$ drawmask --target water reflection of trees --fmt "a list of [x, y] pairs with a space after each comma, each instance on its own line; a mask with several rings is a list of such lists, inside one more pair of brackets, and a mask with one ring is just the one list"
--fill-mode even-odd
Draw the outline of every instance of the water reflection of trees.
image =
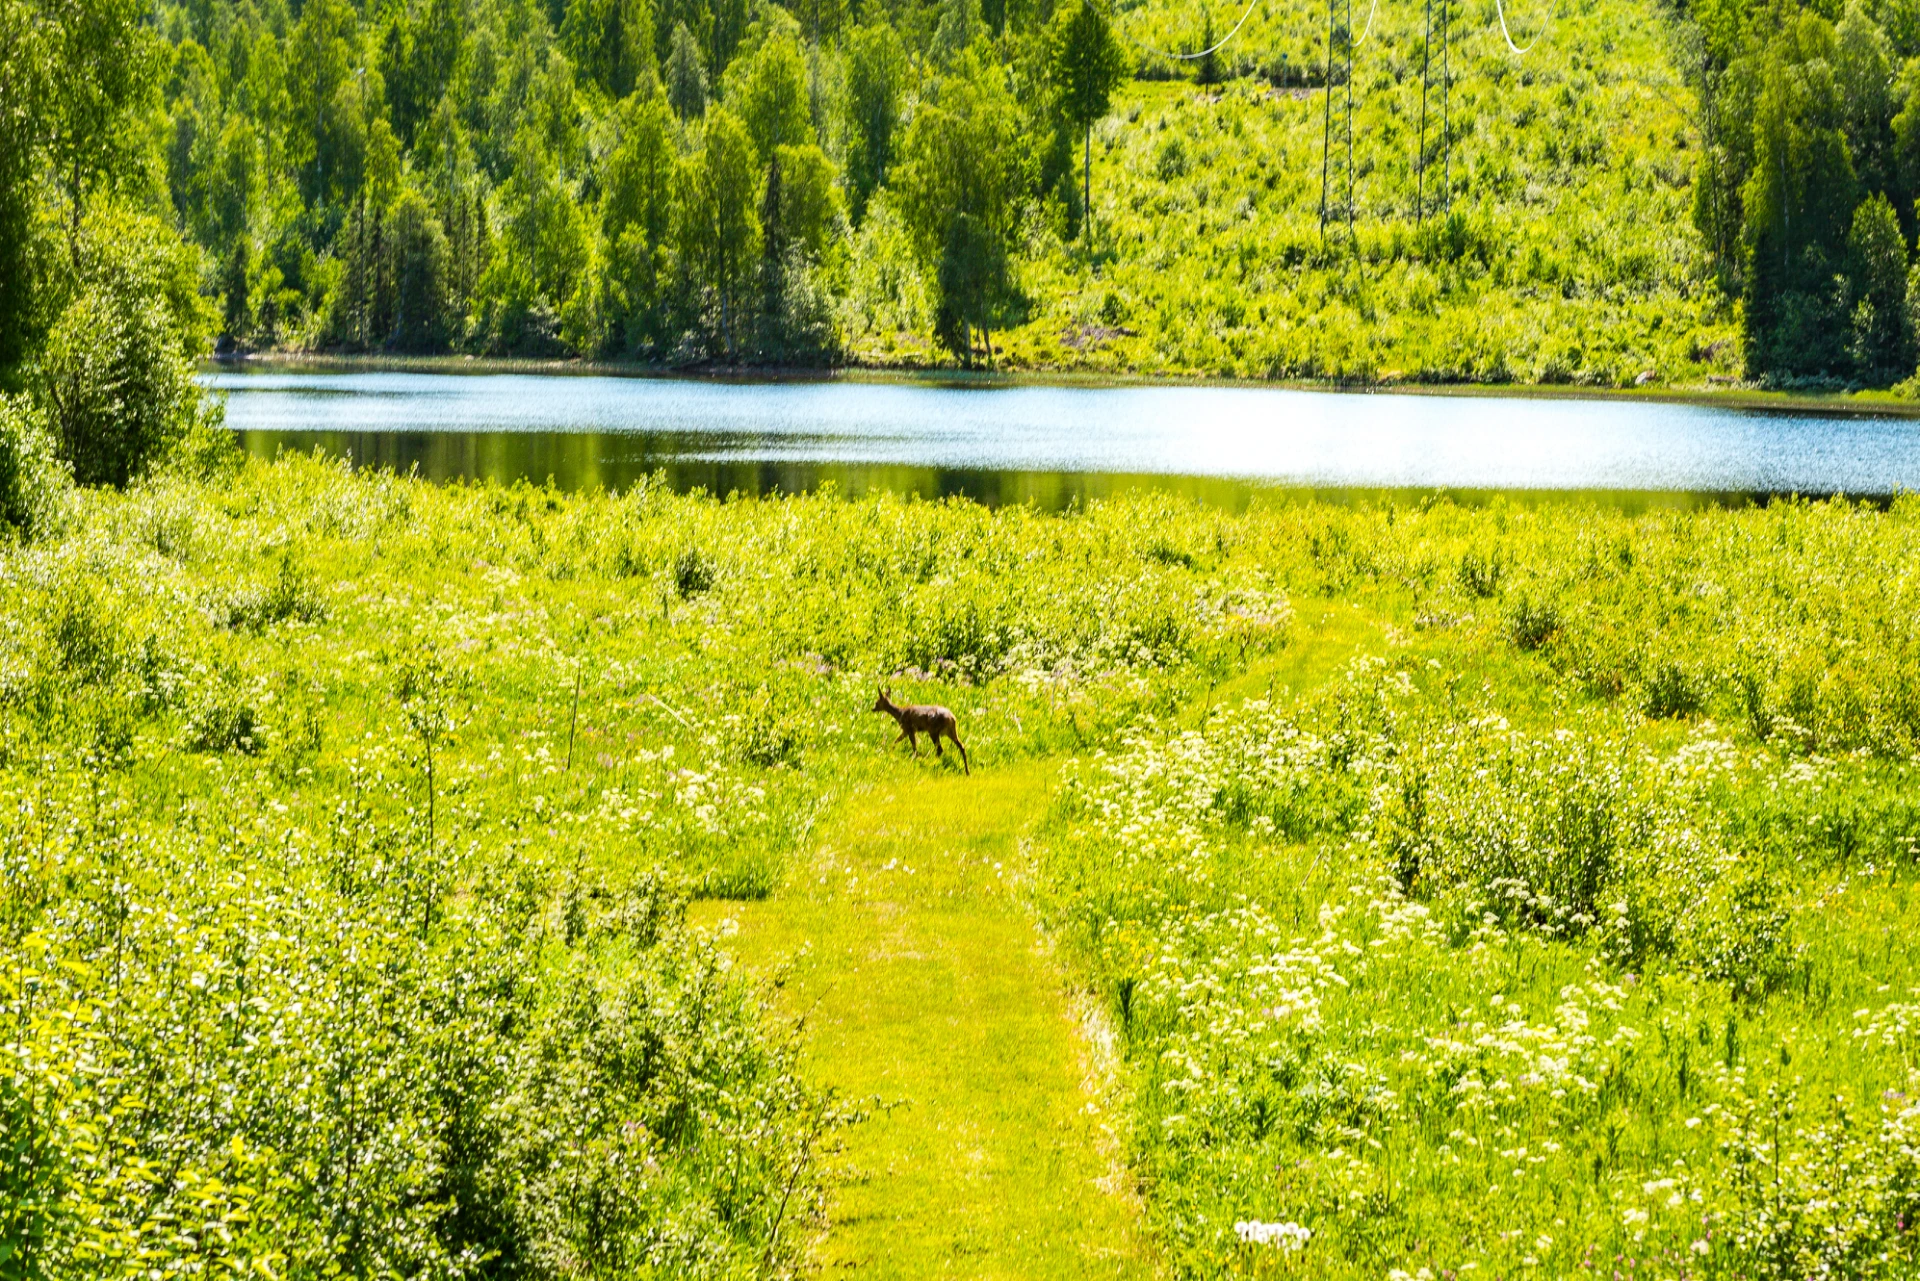
[[1259, 487], [1231, 480], [1165, 475], [951, 468], [872, 463], [688, 457], [669, 438], [623, 433], [555, 432], [321, 432], [254, 430], [241, 433], [249, 454], [269, 459], [284, 451], [317, 451], [349, 460], [354, 467], [417, 473], [433, 481], [552, 482], [563, 491], [624, 490], [658, 474], [675, 490], [756, 496], [813, 491], [829, 487], [849, 497], [888, 491], [934, 501], [957, 496], [993, 506], [1028, 504], [1051, 512], [1123, 492], [1151, 488], [1233, 510], [1245, 509]]

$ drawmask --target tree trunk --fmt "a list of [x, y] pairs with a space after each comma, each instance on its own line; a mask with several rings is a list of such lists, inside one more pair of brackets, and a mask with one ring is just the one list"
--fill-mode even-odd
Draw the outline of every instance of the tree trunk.
[[69, 236], [70, 252], [73, 268], [77, 277], [81, 266], [79, 244], [84, 198], [82, 189], [81, 169], [77, 149], [71, 171], [71, 210]]
[[1090, 249], [1092, 229], [1092, 216], [1090, 196], [1091, 138], [1091, 122], [1086, 129], [1083, 178], [1083, 238]]
[[356, 311], [356, 343], [363, 352], [367, 347], [369, 306], [367, 272], [368, 264], [365, 219], [365, 197], [363, 189], [357, 198], [355, 207], [354, 268], [357, 300]]

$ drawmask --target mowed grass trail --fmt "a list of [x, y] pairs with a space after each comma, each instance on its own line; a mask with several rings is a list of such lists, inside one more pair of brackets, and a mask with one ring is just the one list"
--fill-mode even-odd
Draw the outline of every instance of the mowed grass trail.
[[804, 1017], [808, 1075], [853, 1099], [873, 1100], [872, 1117], [848, 1131], [836, 1164], [829, 1227], [814, 1247], [815, 1260], [826, 1273], [882, 1277], [1141, 1277], [1151, 1275], [1116, 1144], [1103, 1127], [1095, 1047], [1077, 1020], [1075, 1003], [1020, 891], [1021, 834], [1045, 806], [1050, 773], [1038, 766], [985, 769], [969, 778], [928, 766], [922, 775], [878, 784], [851, 796], [823, 832], [816, 854], [767, 902], [708, 904], [699, 916], [738, 923], [732, 945], [743, 964], [768, 972], [792, 963], [781, 999], [788, 1014]]

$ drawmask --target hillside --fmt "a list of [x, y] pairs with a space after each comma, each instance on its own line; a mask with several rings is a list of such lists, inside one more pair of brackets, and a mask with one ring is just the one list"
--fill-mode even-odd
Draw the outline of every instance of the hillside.
[[1249, 11], [1174, 0], [1112, 10], [1091, 0], [794, 0], [169, 0], [153, 12], [124, 0], [93, 0], [72, 12], [8, 0], [0, 17], [0, 75], [13, 87], [1, 137], [0, 370], [16, 385], [74, 297], [132, 245], [183, 237], [193, 257], [168, 279], [194, 278], [221, 349], [596, 358], [661, 366], [953, 365], [1358, 381], [1894, 387], [1911, 381], [1917, 357], [1909, 274], [1920, 166], [1920, 22], [1893, 0], [1804, 7], [1729, 0], [1428, 4], [1373, 0], [1329, 15], [1315, 4], [1258, 0]]
[[[1100, 251], [1090, 266], [1077, 251], [1050, 245], [1023, 277], [1039, 314], [1008, 343], [1017, 364], [1223, 373], [1251, 377], [1627, 383], [1646, 370], [1681, 383], [1738, 371], [1733, 314], [1713, 283], [1689, 217], [1691, 168], [1699, 143], [1691, 128], [1692, 97], [1671, 70], [1649, 5], [1591, 5], [1563, 15], [1526, 60], [1513, 58], [1492, 21], [1456, 43], [1451, 214], [1416, 219], [1421, 9], [1382, 3], [1370, 40], [1356, 50], [1354, 238], [1320, 236], [1323, 92], [1242, 78], [1210, 90], [1181, 82], [1132, 84], [1096, 131], [1095, 213]], [[1309, 49], [1296, 49], [1264, 63], [1296, 66]], [[1311, 28], [1309, 5], [1281, 21]], [[1438, 143], [1426, 197], [1437, 202]]]
[[[1430, 68], [1426, 173], [1419, 165], [1426, 10], [1392, 0], [1354, 14], [1351, 236], [1340, 215], [1346, 76], [1335, 67], [1333, 235], [1319, 226], [1326, 111], [1327, 14], [1312, 4], [1258, 4], [1212, 61], [1172, 61], [1149, 48], [1191, 49], [1238, 16], [1192, 4], [1146, 4], [1114, 15], [1125, 74], [1092, 130], [1093, 238], [1081, 236], [1082, 134], [1064, 116], [1053, 63], [1067, 13], [1040, 6], [981, 13], [962, 0], [846, 13], [763, 4], [738, 12], [595, 2], [266, 6], [222, 1], [168, 10], [167, 181], [176, 218], [206, 253], [206, 282], [234, 347], [597, 355], [659, 363], [940, 363], [1264, 377], [1624, 384], [1648, 374], [1683, 384], [1739, 372], [1734, 310], [1717, 285], [1688, 212], [1700, 143], [1695, 96], [1671, 65], [1677, 22], [1641, 0], [1512, 15], [1525, 56], [1508, 46], [1492, 4], [1455, 10], [1451, 54], [1436, 45]], [[968, 213], [982, 242], [965, 303], [948, 218]], [[1442, 145], [1441, 89], [1448, 88], [1450, 157]]]

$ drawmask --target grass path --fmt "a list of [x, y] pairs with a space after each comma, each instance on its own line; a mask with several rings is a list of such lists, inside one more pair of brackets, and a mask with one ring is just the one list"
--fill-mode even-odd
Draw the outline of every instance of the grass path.
[[919, 777], [884, 783], [850, 798], [807, 867], [798, 868], [784, 891], [764, 903], [703, 904], [700, 918], [738, 923], [732, 945], [743, 964], [766, 971], [792, 963], [782, 996], [787, 1012], [806, 1017], [807, 1071], [848, 1097], [878, 1100], [872, 1119], [850, 1129], [838, 1158], [830, 1225], [813, 1250], [824, 1274], [881, 1277], [1147, 1277], [1136, 1205], [1118, 1186], [1118, 1153], [1101, 1123], [1094, 1055], [1062, 976], [1018, 889], [1020, 834], [1044, 805], [1048, 775], [1038, 767], [987, 770], [968, 778], [930, 769]]

